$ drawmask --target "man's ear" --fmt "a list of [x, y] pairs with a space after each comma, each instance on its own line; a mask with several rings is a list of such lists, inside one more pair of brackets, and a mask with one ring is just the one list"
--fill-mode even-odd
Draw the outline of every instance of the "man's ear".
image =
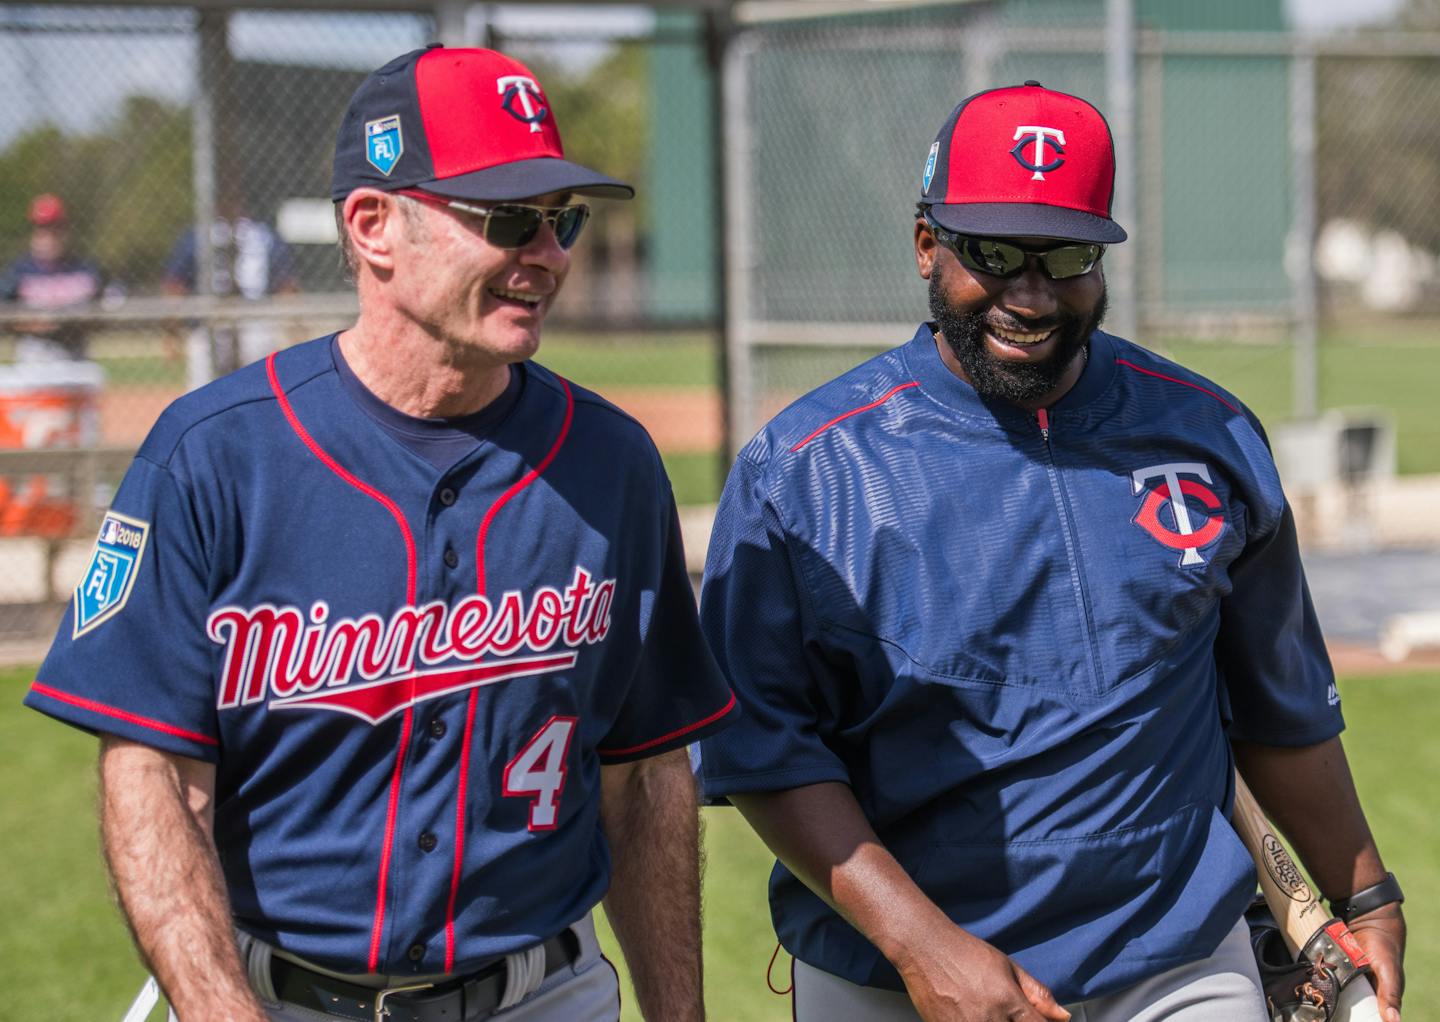
[[934, 262], [938, 255], [939, 244], [928, 224], [921, 217], [915, 219], [914, 238], [915, 256], [919, 275], [924, 279], [929, 280], [934, 266]]
[[352, 247], [358, 262], [380, 271], [388, 271], [394, 268], [393, 234], [401, 215], [395, 197], [378, 189], [362, 188], [349, 193], [344, 202], [342, 219], [344, 228], [348, 230]]

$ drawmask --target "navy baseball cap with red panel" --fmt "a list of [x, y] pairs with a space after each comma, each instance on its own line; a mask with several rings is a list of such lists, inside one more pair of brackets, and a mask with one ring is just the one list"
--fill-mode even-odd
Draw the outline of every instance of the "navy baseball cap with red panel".
[[520, 199], [560, 190], [593, 197], [632, 198], [631, 186], [566, 160], [552, 108], [536, 76], [520, 62], [493, 50], [437, 46], [404, 54], [367, 76], [354, 94], [338, 131], [332, 178], [332, 199], [339, 201], [356, 188], [371, 187], [389, 191], [415, 187], [444, 197], [494, 202]]
[[1111, 218], [1115, 171], [1114, 147], [1108, 125], [1098, 110], [1085, 100], [1027, 81], [1024, 85], [990, 90], [967, 98], [952, 111], [930, 148], [923, 173], [921, 203], [939, 225], [956, 233], [995, 237], [1039, 237], [1104, 244], [1126, 240], [1126, 231]]

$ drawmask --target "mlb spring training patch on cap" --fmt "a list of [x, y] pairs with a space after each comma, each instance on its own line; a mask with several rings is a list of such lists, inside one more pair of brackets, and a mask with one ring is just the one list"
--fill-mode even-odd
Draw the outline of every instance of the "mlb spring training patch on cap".
[[134, 586], [150, 533], [150, 524], [112, 511], [107, 513], [101, 524], [94, 550], [74, 594], [73, 637], [77, 638], [116, 614], [123, 608]]
[[524, 64], [494, 50], [442, 47], [438, 45], [404, 54], [366, 77], [352, 98], [337, 135], [332, 180], [332, 199], [339, 201], [358, 187], [371, 187], [389, 191], [417, 187], [447, 197], [485, 201], [517, 200], [560, 190], [595, 197], [632, 198], [632, 187], [566, 159], [553, 110], [537, 77]]
[[1107, 244], [1126, 240], [1126, 231], [1111, 219], [1115, 170], [1113, 143], [1103, 115], [1087, 101], [1028, 81], [1022, 86], [994, 89], [967, 98], [950, 113], [930, 149], [922, 173], [921, 202], [941, 226], [960, 233], [994, 236], [1035, 236]]
[[366, 122], [365, 127], [366, 157], [369, 163], [384, 175], [389, 176], [403, 153], [403, 138], [399, 114], [394, 115]]

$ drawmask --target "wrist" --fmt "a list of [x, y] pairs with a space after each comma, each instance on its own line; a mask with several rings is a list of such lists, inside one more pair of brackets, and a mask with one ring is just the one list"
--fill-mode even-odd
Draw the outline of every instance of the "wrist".
[[1348, 924], [1352, 920], [1386, 906], [1402, 904], [1404, 900], [1404, 895], [1393, 873], [1387, 872], [1382, 880], [1359, 890], [1346, 897], [1337, 898], [1328, 902], [1331, 915]]
[[941, 948], [953, 947], [948, 939], [941, 939], [944, 934], [957, 934], [961, 940], [973, 939], [972, 935], [956, 924], [937, 907], [930, 905], [930, 910], [895, 914], [906, 921], [903, 926], [888, 927], [884, 933], [876, 935], [873, 941], [885, 957], [903, 977], [913, 971], [924, 971], [927, 967], [927, 958]]

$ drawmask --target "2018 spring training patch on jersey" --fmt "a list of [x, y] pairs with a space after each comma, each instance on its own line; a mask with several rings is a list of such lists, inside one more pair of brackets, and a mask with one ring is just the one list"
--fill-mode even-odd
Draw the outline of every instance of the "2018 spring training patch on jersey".
[[107, 513], [101, 525], [94, 550], [74, 594], [73, 636], [78, 637], [116, 614], [123, 608], [131, 593], [150, 534], [149, 523], [111, 511]]

